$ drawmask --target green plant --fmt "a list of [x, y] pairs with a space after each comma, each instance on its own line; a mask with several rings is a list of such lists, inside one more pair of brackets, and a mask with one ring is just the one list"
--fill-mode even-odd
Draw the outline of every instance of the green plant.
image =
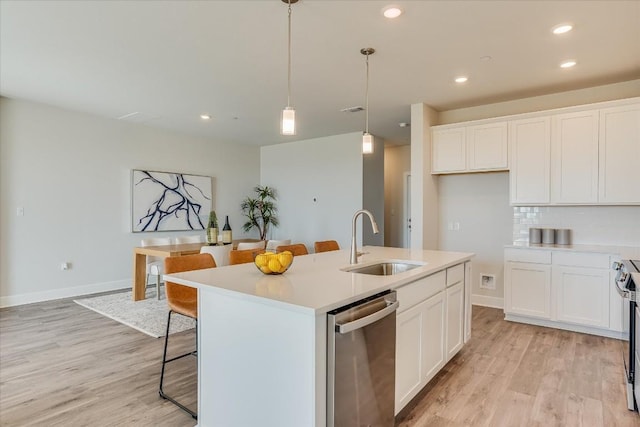
[[277, 198], [275, 189], [267, 186], [262, 186], [258, 185], [254, 189], [256, 196], [255, 198], [247, 197], [241, 204], [242, 213], [248, 219], [243, 226], [243, 231], [248, 232], [257, 227], [261, 240], [265, 240], [269, 227], [272, 226], [277, 227], [279, 223], [276, 213], [277, 209], [275, 203]]

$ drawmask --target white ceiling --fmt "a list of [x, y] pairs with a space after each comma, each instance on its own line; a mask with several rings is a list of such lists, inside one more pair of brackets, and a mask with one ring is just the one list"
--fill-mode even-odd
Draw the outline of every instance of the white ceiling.
[[[340, 113], [340, 109], [364, 104], [365, 82], [365, 57], [358, 51], [367, 46], [377, 50], [370, 60], [370, 132], [395, 143], [409, 143], [409, 128], [400, 128], [397, 123], [410, 121], [410, 104], [423, 102], [440, 111], [640, 78], [640, 1], [391, 1], [302, 0], [293, 5], [292, 106], [296, 109], [298, 133], [295, 137], [279, 136], [279, 118], [287, 96], [287, 6], [280, 0], [220, 1], [0, 1], [0, 94], [115, 118], [135, 112], [141, 113], [131, 118], [155, 126], [226, 141], [262, 145], [364, 130], [364, 113]], [[394, 21], [382, 17], [381, 10], [390, 3], [400, 5], [405, 13]], [[550, 28], [562, 22], [574, 23], [574, 31], [555, 37]], [[579, 63], [572, 69], [559, 69], [560, 61], [571, 58]], [[469, 75], [469, 81], [461, 86], [453, 83], [454, 76]], [[198, 115], [207, 112], [214, 117], [207, 123]]]

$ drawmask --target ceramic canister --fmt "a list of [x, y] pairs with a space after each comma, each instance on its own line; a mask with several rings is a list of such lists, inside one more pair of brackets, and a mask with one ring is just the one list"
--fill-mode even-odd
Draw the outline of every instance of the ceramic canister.
[[555, 236], [555, 240], [556, 244], [561, 245], [570, 245], [571, 243], [571, 230], [569, 229], [556, 229]]
[[555, 242], [555, 229], [549, 228], [543, 228], [542, 231], [542, 243], [545, 244], [554, 244]]
[[542, 232], [540, 228], [529, 228], [529, 243], [532, 244], [540, 244], [542, 241]]

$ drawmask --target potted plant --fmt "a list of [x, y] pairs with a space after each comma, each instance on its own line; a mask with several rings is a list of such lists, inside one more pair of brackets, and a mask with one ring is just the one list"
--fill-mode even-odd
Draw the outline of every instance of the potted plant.
[[215, 210], [211, 210], [209, 215], [209, 219], [207, 225], [206, 234], [207, 232], [207, 242], [211, 245], [216, 245], [218, 242], [218, 231], [217, 216]]
[[242, 213], [247, 219], [243, 226], [243, 231], [248, 232], [257, 227], [261, 240], [266, 240], [267, 233], [271, 225], [277, 227], [279, 223], [276, 213], [277, 209], [275, 204], [276, 198], [276, 193], [275, 189], [267, 186], [262, 186], [258, 185], [254, 189], [256, 196], [255, 198], [247, 197], [241, 204]]

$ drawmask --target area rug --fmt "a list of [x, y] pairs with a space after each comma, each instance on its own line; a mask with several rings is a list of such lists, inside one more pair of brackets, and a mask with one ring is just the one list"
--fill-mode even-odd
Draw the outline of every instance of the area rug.
[[[146, 299], [133, 302], [131, 291], [73, 300], [78, 304], [155, 338], [163, 337], [165, 335], [168, 310], [167, 302], [164, 296], [164, 287], [161, 287], [161, 299], [157, 301], [155, 287], [146, 289]], [[195, 320], [179, 315], [172, 315], [171, 321], [170, 334], [184, 331], [195, 327]]]

